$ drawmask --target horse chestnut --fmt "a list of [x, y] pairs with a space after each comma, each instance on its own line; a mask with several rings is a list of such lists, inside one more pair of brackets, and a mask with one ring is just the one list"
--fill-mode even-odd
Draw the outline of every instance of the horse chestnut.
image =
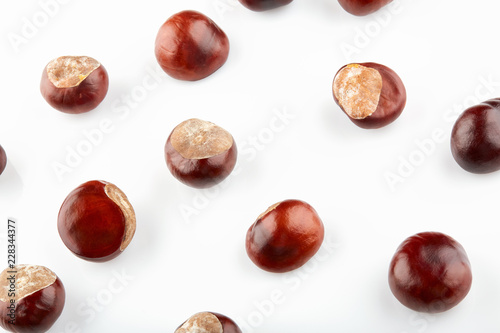
[[358, 16], [364, 16], [375, 12], [386, 5], [393, 1], [391, 0], [338, 0], [340, 4], [345, 10], [351, 14]]
[[2, 174], [5, 169], [7, 162], [7, 158], [6, 153], [2, 146], [0, 144], [0, 175]]
[[389, 272], [389, 282], [390, 288], [395, 297], [404, 305], [413, 310], [421, 312], [434, 313], [442, 312], [452, 308], [462, 301], [470, 290], [472, 279], [470, 264], [466, 253], [462, 246], [452, 238], [444, 234], [435, 232], [423, 232], [408, 238], [400, 245], [391, 261]]
[[339, 70], [335, 76], [333, 83], [333, 96], [335, 101], [341, 108], [353, 123], [362, 128], [369, 129], [375, 129], [388, 125], [398, 118], [404, 109], [406, 102], [406, 91], [403, 83], [399, 76], [392, 70], [386, 66], [375, 63], [347, 64]]
[[42, 95], [49, 104], [54, 108], [64, 113], [77, 114], [87, 112], [96, 108], [103, 100], [107, 94], [109, 82], [107, 71], [98, 61], [90, 57], [82, 56], [64, 56], [53, 60], [47, 65], [43, 72], [40, 87]]
[[284, 6], [292, 2], [294, 0], [239, 0], [241, 4], [242, 4], [247, 8], [254, 11], [264, 11], [274, 9], [279, 7]]
[[181, 325], [174, 333], [243, 333], [233, 320], [223, 315], [217, 313], [209, 312], [202, 312], [196, 314], [192, 316]]
[[155, 53], [158, 63], [165, 72], [172, 77], [181, 80], [193, 81], [202, 79], [212, 74], [226, 62], [229, 51], [229, 41], [225, 33], [210, 18], [196, 11], [186, 10], [173, 15], [161, 26], [157, 35], [155, 46]]
[[121, 254], [130, 243], [134, 235], [136, 226], [135, 213], [125, 194], [117, 187], [110, 183], [102, 181], [90, 181], [77, 187], [65, 199], [60, 209], [58, 219], [58, 232], [66, 247], [77, 256], [88, 261], [101, 262], [110, 260]]

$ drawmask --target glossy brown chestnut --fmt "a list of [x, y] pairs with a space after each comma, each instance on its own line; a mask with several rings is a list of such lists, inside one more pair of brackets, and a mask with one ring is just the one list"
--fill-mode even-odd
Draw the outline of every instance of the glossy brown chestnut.
[[0, 275], [0, 326], [9, 332], [28, 333], [41, 333], [49, 330], [59, 317], [63, 310], [65, 302], [65, 289], [60, 279], [50, 270], [44, 266], [26, 265], [17, 265], [13, 268], [6, 268]]
[[223, 315], [217, 313], [211, 312], [202, 312], [196, 314], [192, 316], [181, 325], [174, 333], [243, 333], [233, 320]]
[[494, 172], [500, 170], [500, 98], [496, 98], [484, 102], [478, 105], [469, 108], [462, 113], [456, 122], [453, 128], [451, 138], [451, 148], [452, 154], [457, 163], [465, 170], [473, 173], [482, 174]]
[[283, 6], [287, 5], [293, 1], [294, 0], [239, 0], [241, 4], [242, 4], [247, 8], [254, 11], [264, 11], [274, 9]]
[[333, 83], [333, 96], [335, 101], [354, 124], [362, 128], [369, 129], [376, 129], [387, 125], [393, 122], [401, 115], [406, 103], [406, 92], [404, 84], [398, 75], [392, 70], [386, 66], [375, 63], [353, 63], [345, 66], [340, 69], [335, 76]]
[[77, 114], [87, 112], [96, 108], [103, 100], [107, 94], [109, 82], [107, 71], [98, 61], [90, 57], [82, 56], [64, 56], [53, 60], [47, 65], [43, 72], [40, 87], [42, 95], [49, 104], [54, 108], [62, 112], [72, 114]]
[[172, 15], [161, 27], [157, 35], [155, 46], [155, 53], [158, 63], [165, 72], [172, 77], [181, 80], [194, 81], [202, 79], [210, 75], [220, 68], [226, 62], [229, 52], [229, 41], [225, 33], [210, 18], [196, 11], [188, 10]]
[[364, 16], [372, 13], [377, 11], [386, 5], [393, 1], [391, 0], [338, 0], [340, 4], [345, 10], [351, 14], [358, 16]]
[[254, 224], [249, 228], [246, 238], [246, 250], [249, 257], [257, 266], [266, 271], [278, 273], [291, 271], [300, 267], [313, 257], [320, 248], [324, 238], [324, 226], [316, 211], [307, 203], [297, 200], [286, 200], [273, 205], [257, 218]]
[[0, 144], [0, 175], [2, 174], [5, 169], [7, 162], [7, 158], [6, 153], [2, 146]]
[[66, 247], [77, 256], [88, 261], [101, 262], [110, 260], [121, 254], [130, 243], [134, 235], [136, 227], [135, 213], [125, 194], [117, 187], [110, 183], [102, 181], [90, 181], [77, 187], [65, 199], [60, 209], [58, 219], [58, 228], [59, 234]]
[[165, 147], [165, 157], [167, 165], [171, 173], [180, 181], [189, 186], [197, 188], [205, 188], [213, 186], [224, 180], [231, 172], [234, 168], [237, 158], [237, 149], [233, 138], [230, 133], [218, 126], [210, 122], [198, 119], [189, 119], [176, 126], [168, 138]]
[[390, 288], [395, 297], [404, 305], [413, 310], [421, 312], [434, 313], [442, 312], [451, 309], [463, 300], [470, 290], [472, 279], [470, 264], [466, 253], [462, 246], [452, 238], [444, 234], [435, 232], [423, 232], [408, 238], [400, 245], [391, 261], [389, 272], [389, 282]]

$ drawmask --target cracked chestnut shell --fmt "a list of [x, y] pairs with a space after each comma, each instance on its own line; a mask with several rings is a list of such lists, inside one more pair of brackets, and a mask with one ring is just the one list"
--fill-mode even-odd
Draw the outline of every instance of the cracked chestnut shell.
[[293, 1], [294, 0], [239, 0], [239, 2], [247, 8], [254, 11], [264, 11], [274, 9], [283, 6], [287, 5]]
[[235, 322], [226, 316], [217, 313], [211, 312], [202, 312], [196, 314], [192, 316], [176, 329], [175, 333], [242, 333], [242, 332]]
[[257, 218], [254, 224], [249, 228], [246, 238], [246, 250], [249, 257], [259, 268], [270, 272], [279, 273], [291, 271], [300, 267], [313, 257], [320, 248], [324, 238], [324, 226], [316, 211], [308, 203], [298, 200], [286, 200], [273, 205]]
[[[29, 333], [39, 333], [48, 331], [58, 319], [63, 310], [65, 302], [65, 290], [61, 281], [54, 272], [43, 266], [31, 265], [17, 265], [13, 268], [8, 268], [0, 273], [0, 317], [0, 326], [4, 329], [10, 332]], [[15, 281], [15, 288], [11, 288], [11, 282]]]
[[377, 11], [386, 5], [393, 1], [391, 0], [338, 0], [340, 4], [345, 10], [351, 14], [358, 16], [363, 16], [368, 15]]
[[393, 122], [401, 115], [406, 103], [406, 89], [400, 77], [391, 69], [383, 65], [375, 63], [353, 63], [345, 66], [340, 69], [335, 76], [332, 87], [334, 100], [354, 124], [365, 129], [374, 129], [383, 127]]
[[461, 114], [454, 125], [451, 136], [451, 148], [452, 154], [457, 163], [465, 170], [473, 173], [482, 174], [494, 172], [500, 170], [500, 98], [495, 98], [469, 108]]
[[46, 66], [43, 72], [40, 87], [41, 93], [45, 100], [55, 109], [65, 113], [74, 114], [84, 113], [95, 109], [103, 100], [108, 92], [109, 80], [107, 72], [104, 67], [96, 60], [90, 57], [84, 56], [64, 56], [53, 60]]
[[5, 169], [7, 162], [7, 156], [5, 151], [1, 145], [0, 146], [0, 175], [2, 174]]
[[109, 182], [101, 181], [90, 181], [79, 186], [68, 195], [60, 208], [57, 225], [59, 234], [66, 247], [77, 256], [88, 261], [101, 262], [110, 260], [121, 254], [130, 243], [134, 235], [136, 227], [135, 213], [125, 194], [117, 187]]
[[212, 74], [216, 71], [226, 62], [229, 52], [229, 41], [226, 35], [220, 27], [213, 21], [202, 13], [190, 10], [186, 10], [173, 15], [162, 25], [158, 32], [155, 45], [155, 53], [158, 63], [165, 72], [172, 77], [181, 80], [194, 81], [202, 79]]
[[237, 158], [237, 147], [231, 134], [222, 128], [210, 122], [198, 119], [189, 119], [176, 126], [168, 138], [165, 147], [165, 157], [167, 166], [173, 176], [186, 185], [196, 188], [207, 188], [215, 185], [223, 181], [233, 171]]
[[389, 272], [389, 282], [390, 288], [395, 297], [404, 305], [413, 310], [421, 312], [432, 313], [442, 312], [451, 309], [463, 300], [469, 292], [472, 281], [472, 275], [469, 260], [463, 247], [452, 238], [444, 234], [436, 232], [423, 232], [408, 238], [400, 245], [391, 261]]

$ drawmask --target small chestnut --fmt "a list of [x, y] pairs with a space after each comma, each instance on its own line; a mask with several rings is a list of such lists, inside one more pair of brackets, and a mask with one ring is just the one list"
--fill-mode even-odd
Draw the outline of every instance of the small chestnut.
[[235, 322], [229, 318], [223, 315], [217, 313], [211, 312], [202, 312], [196, 314], [192, 316], [176, 329], [175, 333], [242, 333], [242, 332]]
[[112, 184], [104, 181], [89, 181], [79, 186], [68, 195], [61, 206], [58, 217], [58, 232], [66, 247], [77, 256], [88, 261], [101, 262], [110, 260], [121, 254], [130, 243], [134, 235], [136, 227], [136, 220], [134, 211], [126, 196], [119, 188]]
[[176, 126], [168, 138], [165, 147], [165, 157], [168, 169], [181, 182], [189, 186], [197, 188], [205, 188], [213, 186], [221, 182], [230, 174], [234, 167], [237, 159], [237, 149], [233, 138], [230, 133], [218, 126], [210, 122], [198, 119], [189, 119]]
[[372, 13], [377, 11], [386, 5], [393, 1], [391, 0], [338, 0], [340, 4], [345, 10], [351, 14], [358, 16], [364, 16]]
[[155, 46], [155, 53], [158, 63], [165, 72], [172, 77], [181, 80], [194, 81], [202, 79], [210, 75], [220, 68], [227, 61], [229, 50], [229, 41], [226, 35], [220, 27], [208, 17], [198, 12], [190, 10], [186, 10], [173, 15], [162, 25], [157, 34]]
[[398, 248], [391, 262], [389, 272], [389, 282], [390, 288], [395, 297], [405, 306], [416, 311], [430, 313], [444, 312], [454, 307], [464, 299], [470, 290], [472, 279], [470, 264], [466, 253], [462, 246], [452, 238], [444, 234], [436, 232], [423, 232], [407, 238]]
[[287, 5], [293, 1], [294, 0], [239, 0], [241, 4], [245, 6], [247, 8], [254, 11], [264, 11], [274, 9], [283, 6]]
[[0, 273], [0, 326], [4, 329], [10, 332], [27, 333], [39, 333], [48, 331], [57, 320], [62, 312], [65, 304], [65, 290], [61, 281], [54, 272], [43, 266], [29, 265], [15, 265], [17, 266], [7, 268]]
[[300, 267], [313, 257], [320, 248], [324, 238], [324, 226], [315, 209], [305, 202], [297, 200], [286, 200], [273, 205], [257, 218], [255, 222], [249, 229], [246, 236], [246, 250], [249, 257], [257, 266], [266, 271], [278, 273], [291, 271]]
[[333, 83], [333, 96], [335, 101], [354, 124], [362, 128], [369, 129], [375, 129], [388, 125], [398, 118], [404, 109], [406, 102], [406, 92], [404, 84], [398, 75], [391, 69], [383, 65], [375, 63], [353, 63], [345, 66], [340, 69], [335, 76]]
[[0, 175], [2, 174], [5, 169], [7, 162], [7, 156], [5, 151], [1, 145], [0, 146]]
[[484, 102], [478, 105], [469, 108], [464, 111], [457, 120], [453, 128], [451, 138], [451, 148], [452, 154], [457, 163], [464, 169], [472, 173], [482, 174], [494, 172], [500, 170], [500, 98], [496, 98]]
[[42, 96], [52, 107], [62, 112], [72, 114], [77, 114], [87, 112], [96, 108], [103, 100], [107, 94], [109, 82], [107, 71], [98, 61], [90, 57], [84, 56], [63, 56], [49, 62], [43, 72], [40, 87]]

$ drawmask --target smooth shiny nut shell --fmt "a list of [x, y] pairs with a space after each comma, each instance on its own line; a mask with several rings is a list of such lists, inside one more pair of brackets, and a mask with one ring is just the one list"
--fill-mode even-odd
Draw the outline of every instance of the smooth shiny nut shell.
[[7, 163], [7, 156], [5, 151], [1, 145], [0, 146], [0, 175], [2, 174], [6, 167]]
[[348, 12], [353, 15], [359, 16], [363, 16], [368, 15], [377, 11], [386, 5], [392, 2], [392, 0], [338, 0], [342, 7]]

